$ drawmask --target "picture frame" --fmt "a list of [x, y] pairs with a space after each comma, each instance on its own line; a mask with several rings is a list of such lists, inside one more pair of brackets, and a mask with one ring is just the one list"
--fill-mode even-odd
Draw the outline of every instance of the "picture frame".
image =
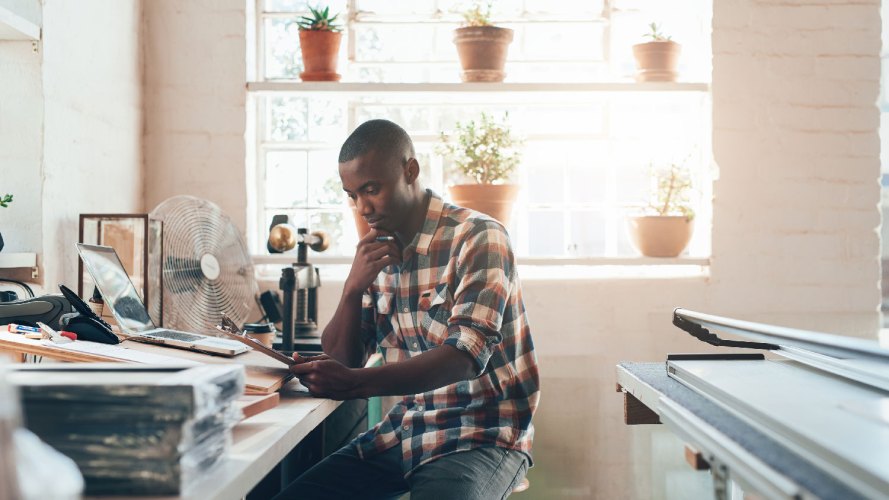
[[[109, 246], [115, 250], [143, 302], [149, 307], [150, 292], [149, 281], [149, 237], [150, 223], [148, 213], [138, 214], [80, 214], [79, 225], [79, 239], [80, 243]], [[92, 295], [95, 284], [83, 265], [82, 260], [78, 259], [78, 294], [85, 299]]]

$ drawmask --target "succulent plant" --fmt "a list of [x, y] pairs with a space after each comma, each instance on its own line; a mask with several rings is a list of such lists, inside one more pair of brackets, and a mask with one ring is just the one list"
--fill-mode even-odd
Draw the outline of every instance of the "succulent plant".
[[6, 208], [13, 200], [13, 195], [9, 194], [4, 195], [6, 196], [0, 197], [0, 207]]
[[299, 29], [305, 31], [325, 31], [338, 32], [342, 30], [342, 27], [336, 24], [335, 21], [339, 14], [334, 14], [331, 18], [328, 6], [321, 10], [320, 5], [314, 8], [309, 7], [311, 17], [307, 16], [302, 16], [297, 22]]
[[662, 42], [671, 40], [671, 36], [665, 35], [661, 32], [659, 27], [656, 22], [649, 23], [650, 32], [643, 35], [643, 37], [651, 38], [651, 41], [656, 42]]

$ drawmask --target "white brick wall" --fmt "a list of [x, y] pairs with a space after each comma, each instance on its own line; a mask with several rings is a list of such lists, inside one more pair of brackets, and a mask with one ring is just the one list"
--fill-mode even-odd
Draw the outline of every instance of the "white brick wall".
[[[42, 39], [34, 52], [30, 42], [0, 42], [0, 80], [4, 91], [0, 93], [0, 193], [14, 192], [16, 201], [7, 209], [0, 209], [0, 227], [7, 241], [7, 251], [38, 252], [42, 273], [39, 280], [49, 292], [55, 292], [59, 283], [76, 286], [77, 256], [73, 246], [78, 237], [78, 214], [90, 212], [137, 212], [142, 210], [141, 121], [141, 79], [138, 40], [141, 13], [138, 0], [86, 0], [82, 1], [44, 0], [41, 13], [39, 1], [15, 1], [12, 6], [26, 6], [30, 9], [27, 17], [42, 22]], [[0, 270], [1, 275], [30, 280], [29, 270]]]
[[39, 228], [42, 220], [42, 168], [41, 164], [43, 143], [43, 105], [41, 71], [41, 54], [33, 52], [31, 42], [13, 41], [0, 41], [0, 80], [4, 89], [0, 94], [0, 196], [10, 193], [14, 195], [14, 201], [6, 208], [0, 208], [0, 230], [5, 240], [4, 252], [39, 252], [42, 248], [42, 234], [33, 228]]
[[95, 212], [130, 213], [142, 211], [141, 106], [141, 81], [139, 47], [140, 1], [96, 0], [73, 2], [62, 0], [45, 0], [43, 12], [43, 84], [45, 105], [43, 215], [43, 240], [44, 284], [48, 291], [56, 293], [59, 282], [76, 287], [78, 257], [73, 245], [78, 239], [78, 214]]
[[245, 0], [209, 0], [184, 2], [177, 0], [153, 0], [144, 2], [145, 106], [145, 205], [149, 211], [170, 196], [185, 194], [202, 197], [218, 204], [242, 231], [246, 228], [245, 120], [246, 34]]

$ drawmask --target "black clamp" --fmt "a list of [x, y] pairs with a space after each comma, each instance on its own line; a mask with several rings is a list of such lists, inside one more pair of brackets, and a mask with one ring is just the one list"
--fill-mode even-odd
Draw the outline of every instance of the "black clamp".
[[708, 344], [716, 346], [745, 348], [769, 350], [777, 350], [781, 347], [774, 344], [757, 342], [729, 340], [720, 338], [699, 324], [686, 320], [681, 317], [674, 311], [673, 320], [674, 325], [698, 339]]

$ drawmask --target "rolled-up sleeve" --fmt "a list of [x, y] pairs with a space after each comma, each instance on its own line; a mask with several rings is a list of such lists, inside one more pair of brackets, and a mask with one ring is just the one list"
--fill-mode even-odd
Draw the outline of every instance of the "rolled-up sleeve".
[[493, 221], [485, 221], [474, 229], [463, 242], [456, 257], [456, 270], [457, 280], [453, 305], [448, 323], [448, 336], [444, 343], [468, 353], [475, 360], [478, 376], [484, 372], [492, 353], [492, 348], [502, 341], [501, 327], [505, 310], [514, 278], [514, 258], [505, 229], [500, 224]]

